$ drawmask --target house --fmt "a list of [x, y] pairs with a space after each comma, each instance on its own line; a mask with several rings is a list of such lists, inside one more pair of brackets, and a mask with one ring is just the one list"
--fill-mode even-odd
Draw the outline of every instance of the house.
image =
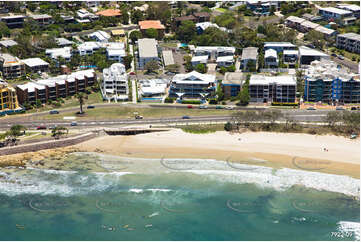
[[203, 55], [201, 56], [193, 56], [191, 60], [191, 63], [193, 67], [197, 66], [199, 64], [207, 64], [209, 56], [208, 58], [208, 55]]
[[338, 20], [348, 17], [352, 17], [354, 13], [348, 10], [341, 9], [332, 7], [327, 7], [325, 8], [319, 8], [318, 10], [320, 15], [327, 19]]
[[20, 15], [12, 15], [10, 16], [6, 16], [0, 17], [0, 20], [6, 24], [9, 28], [22, 28], [25, 20], [26, 16]]
[[40, 25], [43, 25], [41, 26], [52, 24], [54, 22], [51, 15], [45, 14], [42, 14], [38, 15], [31, 15], [30, 17]]
[[338, 35], [337, 34], [336, 43], [337, 48], [342, 49], [344, 49], [350, 52], [357, 53], [359, 54], [360, 52], [360, 35], [355, 33], [347, 33]]
[[57, 60], [59, 56], [65, 59], [65, 61], [69, 61], [71, 60], [72, 52], [72, 48], [70, 47], [63, 47], [65, 48], [60, 48], [46, 49], [46, 50], [45, 54], [54, 60]]
[[0, 81], [0, 113], [1, 115], [20, 111], [22, 109], [19, 105], [16, 93], [16, 90], [6, 82], [1, 80]]
[[218, 57], [225, 56], [233, 56], [235, 52], [235, 47], [216, 46], [199, 46], [195, 48], [194, 53], [195, 56], [208, 56], [209, 59], [213, 61], [215, 61]]
[[289, 42], [265, 42], [264, 45], [264, 49], [265, 51], [269, 49], [273, 49], [277, 51], [277, 53], [282, 52], [285, 50], [297, 50], [297, 46]]
[[160, 59], [158, 56], [158, 44], [156, 40], [154, 39], [145, 38], [143, 39], [139, 39], [138, 42], [138, 54], [139, 56], [138, 61], [138, 65], [139, 69], [144, 69], [146, 63], [150, 61], [156, 61], [157, 63], [161, 60]]
[[306, 20], [310, 21], [315, 22], [323, 20], [323, 17], [322, 16], [318, 16], [307, 13], [303, 14], [302, 17]]
[[310, 48], [305, 46], [300, 46], [299, 49], [299, 61], [300, 65], [308, 65], [315, 60], [328, 59], [330, 58], [330, 56], [322, 52], [315, 49]]
[[175, 27], [179, 27], [182, 23], [182, 22], [187, 21], [191, 21], [195, 23], [197, 23], [197, 18], [193, 15], [189, 15], [185, 16], [177, 17], [174, 19]]
[[76, 19], [78, 22], [82, 22], [81, 20], [88, 22], [94, 21], [100, 18], [99, 17], [99, 16], [95, 14], [91, 13], [84, 9], [81, 9], [77, 11], [76, 14], [78, 18]]
[[16, 90], [18, 98], [20, 104], [28, 103], [31, 104], [35, 104], [38, 100], [42, 103], [46, 103], [50, 100], [55, 100], [58, 98], [62, 98], [73, 95], [79, 92], [83, 92], [89, 86], [93, 86], [96, 81], [96, 75], [93, 69], [89, 69], [72, 73], [69, 75], [64, 75], [53, 77], [47, 79], [43, 79], [16, 86]]
[[114, 29], [116, 30], [111, 30], [111, 36], [116, 37], [125, 37], [125, 33], [124, 29]]
[[67, 46], [72, 46], [73, 42], [67, 39], [63, 38], [56, 38], [55, 41], [57, 42], [58, 46], [64, 47]]
[[96, 15], [106, 17], [115, 17], [117, 18], [122, 16], [120, 15], [122, 15], [120, 10], [118, 9], [105, 9], [107, 10], [103, 10], [96, 13]]
[[196, 24], [197, 34], [202, 34], [207, 28], [211, 27], [215, 28], [219, 28], [219, 26], [217, 24], [209, 22], [200, 22]]
[[102, 94], [104, 100], [108, 100], [108, 101], [112, 100], [116, 101], [121, 100], [128, 100], [129, 89], [128, 84], [128, 76], [126, 72], [125, 67], [123, 64], [119, 63], [114, 63], [108, 68], [103, 69], [103, 81], [101, 86], [101, 90]]
[[299, 51], [297, 50], [287, 50], [283, 51], [283, 63], [293, 67], [298, 63], [298, 57]]
[[337, 4], [337, 8], [347, 10], [352, 12], [354, 17], [359, 19], [360, 17], [360, 11], [361, 9], [359, 5], [353, 4], [345, 4], [341, 3], [343, 4]]
[[78, 45], [78, 51], [80, 56], [90, 55], [94, 54], [94, 52], [98, 50], [102, 47], [101, 44], [102, 43], [91, 41], [89, 42], [84, 42]]
[[[256, 47], [247, 47], [242, 50], [242, 54], [241, 58], [240, 69], [244, 71], [254, 71], [257, 70], [258, 66], [258, 48]], [[250, 70], [248, 66], [252, 66], [252, 64], [248, 64], [249, 62], [253, 62], [255, 64], [253, 64], [255, 69], [254, 70]]]
[[15, 41], [10, 39], [8, 40], [4, 40], [0, 41], [0, 45], [3, 47], [8, 48], [19, 44]]
[[310, 102], [340, 103], [360, 103], [360, 84], [359, 75], [347, 72], [337, 67], [337, 64], [331, 61], [315, 61], [311, 63], [305, 71], [304, 84], [305, 82], [304, 96], [304, 100]]
[[125, 48], [125, 44], [121, 42], [110, 42], [105, 45], [107, 58], [109, 60], [120, 62], [123, 62], [123, 59], [126, 55]]
[[146, 98], [149, 97], [158, 97], [163, 95], [166, 93], [166, 89], [169, 83], [169, 80], [163, 79], [142, 79], [144, 80], [139, 80], [140, 87], [139, 90], [141, 96]]
[[99, 30], [99, 31], [94, 32], [88, 35], [88, 37], [93, 39], [98, 42], [108, 42], [109, 38], [110, 40], [110, 35], [104, 31]]
[[39, 58], [30, 58], [22, 60], [26, 67], [26, 72], [36, 73], [41, 72], [48, 72], [49, 70], [49, 63]]
[[246, 75], [241, 72], [226, 72], [223, 79], [222, 83], [222, 87], [224, 95], [225, 98], [229, 98], [236, 97], [239, 93], [244, 82], [246, 78]]
[[72, 16], [60, 15], [60, 16], [64, 21], [65, 24], [75, 23], [75, 18]]
[[300, 25], [300, 26], [299, 30], [304, 33], [308, 32], [312, 30], [314, 30], [318, 27], [320, 27], [320, 25], [309, 21], [307, 20], [303, 21]]
[[278, 11], [281, 3], [278, 1], [259, 0], [247, 0], [246, 3], [248, 9], [252, 10], [254, 14], [259, 15], [269, 15], [272, 9], [274, 9], [274, 11]]
[[175, 63], [173, 56], [173, 54], [171, 50], [163, 50], [162, 52], [163, 62], [165, 67], [170, 65], [174, 65]]
[[13, 79], [18, 78], [25, 75], [25, 64], [18, 58], [6, 53], [1, 53], [0, 56], [0, 69], [2, 73], [2, 77], [5, 79]]
[[138, 24], [141, 32], [144, 34], [147, 29], [153, 29], [157, 30], [159, 39], [160, 37], [161, 39], [164, 35], [165, 26], [158, 20], [146, 20], [142, 21], [139, 21]]
[[215, 85], [216, 79], [215, 75], [206, 74], [202, 74], [192, 70], [192, 72], [184, 74], [176, 74], [173, 78], [170, 85], [169, 93], [169, 97], [174, 97], [179, 100], [188, 99], [188, 98], [193, 99], [200, 99], [204, 102], [206, 97], [215, 92]]
[[221, 68], [219, 67], [227, 67], [232, 66], [235, 62], [234, 57], [232, 56], [220, 56], [216, 58], [217, 67]]
[[198, 13], [194, 13], [193, 15], [196, 19], [196, 20], [198, 23], [203, 22], [209, 22], [210, 20], [210, 15], [211, 17], [210, 13], [206, 12], [196, 12]]
[[266, 68], [277, 68], [279, 64], [278, 55], [276, 50], [272, 49], [267, 49], [265, 52], [264, 59], [264, 63]]
[[250, 102], [265, 103], [271, 102], [284, 103], [296, 103], [296, 80], [295, 76], [291, 75], [268, 76], [257, 74], [253, 74], [255, 75], [251, 75], [249, 82], [249, 88]]

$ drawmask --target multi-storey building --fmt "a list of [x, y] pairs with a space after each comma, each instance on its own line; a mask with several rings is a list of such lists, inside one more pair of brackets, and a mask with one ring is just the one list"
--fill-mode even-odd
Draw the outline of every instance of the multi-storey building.
[[244, 73], [240, 72], [226, 72], [224, 76], [224, 78], [222, 82], [222, 88], [224, 93], [224, 97], [227, 98], [236, 97], [239, 93], [244, 82], [246, 78], [246, 76]]
[[128, 98], [129, 89], [128, 84], [128, 77], [124, 65], [120, 63], [114, 63], [108, 68], [103, 69], [103, 81], [101, 91], [102, 91], [102, 95], [104, 100], [112, 100], [116, 101], [121, 100], [127, 100]]
[[195, 71], [185, 74], [178, 74], [174, 76], [172, 80], [170, 85], [169, 96], [171, 97], [175, 97], [181, 100], [188, 98], [194, 99], [195, 98], [203, 100], [208, 96], [215, 91], [215, 82], [216, 80], [215, 75], [206, 74], [202, 74]]
[[39, 58], [28, 58], [21, 61], [25, 64], [26, 68], [26, 72], [30, 72], [34, 73], [41, 72], [48, 72], [49, 70], [49, 63]]
[[62, 98], [73, 95], [79, 92], [84, 92], [88, 86], [93, 86], [96, 81], [96, 75], [94, 70], [90, 69], [72, 73], [69, 75], [63, 75], [49, 78], [27, 83], [22, 85], [17, 85], [16, 90], [19, 102], [22, 104], [26, 103], [33, 104], [38, 100], [42, 103], [46, 103], [50, 100], [55, 100], [58, 98]]
[[0, 81], [0, 114], [10, 113], [11, 112], [15, 112], [21, 110], [21, 109], [19, 106], [17, 98], [15, 89], [12, 87], [8, 85], [9, 84], [1, 80]]
[[341, 69], [337, 68], [337, 64], [333, 62], [327, 61], [314, 61], [305, 71], [305, 79], [304, 100], [311, 102], [340, 103], [360, 103], [360, 84], [359, 75], [349, 73]]
[[27, 16], [19, 15], [13, 15], [9, 16], [5, 16], [0, 18], [0, 20], [6, 24], [9, 28], [19, 28], [23, 27], [24, 21], [26, 17]]
[[195, 56], [209, 56], [207, 57], [211, 60], [215, 60], [219, 57], [226, 56], [233, 56], [235, 52], [235, 47], [214, 46], [213, 46], [199, 46], [195, 48], [194, 53]]
[[25, 75], [25, 64], [18, 58], [6, 53], [2, 53], [4, 54], [0, 54], [0, 69], [4, 78], [7, 79], [11, 79], [18, 78], [24, 75]]
[[279, 64], [278, 55], [276, 50], [272, 49], [269, 49], [265, 50], [264, 60], [264, 64], [266, 68], [277, 68]]
[[291, 103], [295, 103], [296, 99], [296, 80], [295, 76], [291, 75], [271, 76], [266, 76], [258, 74], [250, 76], [249, 86], [250, 102], [262, 102], [266, 103], [268, 102]]
[[356, 53], [360, 53], [360, 35], [355, 33], [346, 33], [344, 34], [338, 35], [336, 39], [336, 44], [338, 48], [347, 50], [348, 51]]
[[30, 17], [40, 25], [48, 25], [53, 23], [53, 20], [51, 15], [46, 14], [42, 14], [40, 15], [31, 15]]
[[324, 18], [328, 19], [332, 19], [337, 20], [342, 19], [347, 17], [351, 17], [353, 16], [353, 12], [346, 10], [332, 7], [328, 7], [326, 8], [319, 8], [319, 14], [323, 16]]
[[254, 71], [257, 69], [258, 65], [258, 48], [256, 47], [247, 47], [242, 50], [242, 54], [241, 58], [240, 69], [244, 71], [253, 71], [248, 68], [250, 66], [249, 62], [253, 62], [255, 70]]
[[65, 48], [60, 48], [46, 49], [46, 55], [53, 59], [53, 60], [57, 60], [60, 57], [64, 58], [66, 62], [71, 60], [72, 52], [72, 48], [70, 47], [63, 47]]
[[268, 50], [269, 49], [273, 49], [277, 51], [277, 53], [282, 52], [285, 50], [297, 50], [297, 46], [289, 42], [265, 42], [264, 45], [264, 51]]
[[158, 45], [156, 40], [154, 39], [144, 38], [146, 39], [139, 39], [138, 42], [138, 54], [139, 56], [138, 61], [138, 65], [139, 69], [144, 69], [145, 64], [149, 62], [150, 61], [154, 61], [159, 62], [160, 60], [159, 56], [158, 55]]

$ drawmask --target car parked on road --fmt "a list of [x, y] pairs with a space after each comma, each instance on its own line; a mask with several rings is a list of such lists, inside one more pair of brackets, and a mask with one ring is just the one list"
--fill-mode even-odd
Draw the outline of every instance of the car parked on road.
[[59, 114], [59, 111], [55, 110], [51, 110], [50, 112], [49, 110], [49, 114]]
[[201, 105], [200, 104], [199, 109], [208, 109], [208, 107], [204, 105]]
[[71, 126], [77, 126], [77, 122], [76, 121], [72, 121], [74, 122], [71, 122]]
[[221, 106], [217, 105], [219, 106], [216, 106], [216, 109], [223, 109], [225, 107]]
[[189, 118], [191, 117], [186, 115], [181, 118], [183, 119], [191, 119]]
[[337, 108], [336, 106], [336, 110], [342, 111], [346, 110], [342, 107], [338, 106]]
[[89, 105], [88, 104], [87, 109], [94, 109], [96, 107], [93, 105]]
[[232, 106], [226, 106], [225, 109], [229, 110], [233, 110], [235, 108]]
[[307, 110], [318, 110], [314, 107], [308, 107]]
[[136, 114], [135, 119], [143, 119], [143, 116], [137, 115]]
[[47, 129], [47, 127], [43, 125], [40, 125], [39, 127], [38, 125], [36, 129], [39, 130], [43, 130]]
[[340, 55], [338, 55], [338, 57], [340, 60], [344, 60], [345, 59], [344, 56]]

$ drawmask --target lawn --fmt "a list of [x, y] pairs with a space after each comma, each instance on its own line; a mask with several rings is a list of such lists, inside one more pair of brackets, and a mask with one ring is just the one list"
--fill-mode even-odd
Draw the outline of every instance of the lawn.
[[[129, 107], [120, 107], [108, 107], [91, 109], [86, 111], [86, 115], [83, 117], [77, 117], [77, 120], [97, 120], [118, 119], [122, 119], [127, 118], [134, 119], [134, 113], [137, 113], [145, 118], [160, 118], [177, 117], [181, 117], [187, 115], [191, 117], [195, 116], [214, 115], [229, 115], [235, 111], [229, 110], [220, 110], [210, 109], [202, 110], [198, 109], [172, 108], [151, 108], [141, 107], [137, 108]], [[62, 113], [53, 115], [49, 115], [34, 117], [32, 118], [39, 120], [57, 120], [62, 119], [66, 116], [74, 116], [76, 112], [66, 112]]]
[[220, 12], [225, 13], [227, 10], [223, 8], [216, 8], [215, 10]]
[[180, 126], [177, 128], [181, 128], [184, 132], [196, 134], [200, 134], [213, 133], [217, 131], [224, 131], [224, 124], [216, 124], [212, 125], [194, 125]]

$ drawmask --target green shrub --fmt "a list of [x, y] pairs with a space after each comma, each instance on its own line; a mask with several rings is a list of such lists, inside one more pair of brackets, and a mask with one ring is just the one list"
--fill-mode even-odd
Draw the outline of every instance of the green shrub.
[[218, 103], [217, 99], [210, 99], [209, 102], [209, 104], [218, 104]]
[[226, 105], [227, 104], [226, 101], [222, 101], [222, 105]]
[[175, 99], [175, 98], [174, 98], [169, 97], [165, 98], [165, 103], [174, 103]]
[[229, 122], [228, 122], [224, 125], [224, 129], [227, 131], [231, 131], [232, 129], [232, 124]]
[[298, 106], [298, 103], [286, 103], [272, 102], [272, 104], [270, 105], [275, 106]]
[[201, 104], [201, 101], [199, 100], [182, 100], [182, 104]]

